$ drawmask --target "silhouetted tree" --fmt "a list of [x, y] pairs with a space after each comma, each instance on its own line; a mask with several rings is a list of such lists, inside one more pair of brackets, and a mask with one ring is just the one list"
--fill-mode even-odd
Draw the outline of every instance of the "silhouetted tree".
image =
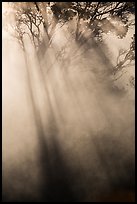
[[[119, 50], [119, 54], [117, 58], [117, 63], [115, 67], [114, 68], [114, 75], [116, 75], [116, 74], [124, 69], [130, 65], [130, 66], [132, 65], [131, 62], [134, 62], [135, 58], [135, 33], [132, 38], [132, 42], [130, 44], [130, 48], [127, 50], [123, 50], [121, 49]], [[130, 83], [133, 88], [135, 84], [135, 78], [132, 76], [130, 79]], [[120, 79], [119, 78], [123, 75], [123, 71], [120, 76], [114, 80]], [[126, 73], [125, 71], [124, 73]]]
[[[75, 18], [77, 22], [75, 30], [75, 36], [77, 41], [81, 39], [82, 34], [80, 26], [82, 21], [86, 23], [86, 27], [91, 30], [94, 35], [100, 40], [102, 39], [102, 34], [111, 31], [116, 33], [119, 38], [123, 38], [126, 34], [130, 25], [135, 23], [132, 21], [131, 23], [129, 16], [135, 13], [135, 7], [134, 2], [18, 2], [13, 2], [12, 5], [16, 11], [16, 20], [20, 25], [25, 24], [28, 28], [32, 37], [33, 41], [39, 41], [34, 43], [39, 45], [42, 40], [40, 37], [40, 26], [44, 28], [49, 40], [51, 39], [54, 33], [55, 28], [58, 23], [65, 23]], [[119, 26], [118, 31], [115, 26], [110, 22], [110, 18], [118, 20]]]
[[[119, 38], [124, 38], [126, 35], [130, 26], [134, 26], [135, 22], [134, 18], [129, 18], [135, 14], [135, 2], [10, 2], [12, 8], [14, 7], [16, 24], [14, 25], [14, 29], [16, 32], [16, 36], [22, 46], [23, 35], [28, 34], [36, 49], [38, 54], [41, 56], [43, 56], [51, 42], [55, 32], [57, 25], [62, 25], [66, 24], [72, 20], [75, 20], [75, 27], [72, 33], [72, 35], [78, 44], [83, 45], [88, 40], [84, 35], [88, 29], [89, 34], [88, 38], [94, 38], [98, 43], [102, 43], [103, 39], [103, 34], [106, 33], [113, 32]], [[134, 59], [135, 42], [134, 37], [129, 50], [120, 50], [117, 60], [117, 64], [114, 68], [114, 74], [123, 69], [127, 64], [131, 63]], [[84, 28], [82, 27], [84, 22]]]

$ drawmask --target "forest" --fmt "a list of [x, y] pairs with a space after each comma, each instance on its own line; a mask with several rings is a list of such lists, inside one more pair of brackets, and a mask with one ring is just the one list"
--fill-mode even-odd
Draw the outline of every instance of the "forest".
[[135, 121], [134, 117], [135, 111], [135, 2], [129, 2], [2, 2], [2, 113], [2, 202], [135, 202], [135, 129]]

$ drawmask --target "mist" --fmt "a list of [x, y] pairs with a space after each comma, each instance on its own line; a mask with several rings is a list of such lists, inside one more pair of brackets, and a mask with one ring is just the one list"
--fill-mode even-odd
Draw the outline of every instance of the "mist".
[[[112, 44], [108, 43], [109, 49], [106, 49], [105, 45], [100, 45], [92, 37], [82, 47], [75, 41], [68, 27], [72, 30], [75, 22], [71, 21], [67, 25], [57, 28], [50, 45], [44, 54], [38, 53], [26, 34], [24, 41], [25, 52], [22, 50], [16, 38], [12, 37], [9, 31], [3, 31], [2, 46], [2, 84], [3, 88], [2, 101], [2, 117], [3, 121], [2, 150], [2, 186], [3, 202], [91, 202], [100, 202], [104, 200], [113, 200], [115, 196], [119, 200], [121, 196], [129, 195], [130, 198], [134, 200], [134, 176], [135, 142], [134, 129], [135, 125], [134, 114], [135, 110], [134, 99], [134, 91], [130, 86], [127, 90], [120, 88], [126, 85], [126, 79], [121, 78], [121, 82], [113, 82], [110, 75], [116, 58], [114, 55], [119, 44], [116, 40]], [[115, 48], [113, 53], [114, 44]]]

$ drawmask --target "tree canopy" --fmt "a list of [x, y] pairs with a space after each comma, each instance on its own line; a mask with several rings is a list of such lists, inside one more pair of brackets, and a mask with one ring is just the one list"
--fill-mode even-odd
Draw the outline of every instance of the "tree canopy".
[[[10, 2], [16, 10], [16, 19], [18, 28], [23, 24], [27, 26], [32, 36], [33, 40], [36, 39], [39, 43], [40, 39], [40, 26], [42, 25], [47, 33], [49, 39], [51, 38], [54, 32], [55, 28], [58, 23], [65, 23], [72, 20], [76, 17], [77, 23], [75, 32], [76, 40], [80, 39], [81, 34], [80, 25], [82, 20], [86, 23], [86, 27], [91, 30], [94, 35], [101, 39], [102, 33], [114, 32], [120, 38], [125, 37], [129, 27], [134, 24], [134, 21], [129, 18], [131, 14], [135, 15], [135, 2], [14, 2]], [[119, 28], [118, 30], [110, 21], [110, 18], [118, 20]]]
[[[73, 29], [72, 34], [77, 43], [82, 44], [88, 40], [83, 36], [88, 30], [89, 34], [88, 38], [94, 38], [98, 43], [102, 43], [103, 39], [103, 34], [112, 33], [121, 39], [125, 37], [130, 27], [135, 25], [135, 19], [130, 16], [135, 16], [135, 2], [9, 2], [10, 6], [14, 9], [16, 23], [13, 27], [16, 32], [16, 37], [20, 43], [23, 49], [23, 38], [25, 34], [29, 35], [29, 36], [38, 52], [43, 53], [44, 54], [46, 50], [51, 43], [53, 37], [57, 26], [59, 25], [63, 26], [63, 25], [75, 20], [75, 25]], [[114, 75], [118, 71], [123, 69], [127, 60], [130, 62], [134, 60], [135, 54], [135, 36], [133, 36], [131, 44], [129, 50], [119, 51], [119, 55], [118, 57], [117, 64], [114, 70]], [[122, 55], [124, 59], [120, 60]], [[82, 28], [84, 24], [84, 29]]]

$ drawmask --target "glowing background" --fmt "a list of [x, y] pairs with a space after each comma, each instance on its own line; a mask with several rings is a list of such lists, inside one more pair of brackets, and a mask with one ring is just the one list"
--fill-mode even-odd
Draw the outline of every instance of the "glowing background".
[[[111, 89], [111, 84], [106, 75], [102, 77], [102, 73], [109, 69], [109, 65], [105, 63], [100, 55], [100, 50], [97, 46], [90, 47], [83, 57], [78, 57], [72, 61], [73, 53], [78, 46], [73, 40], [65, 25], [56, 32], [52, 45], [47, 51], [40, 64], [38, 60], [34, 49], [27, 37], [24, 42], [27, 52], [26, 56], [23, 53], [16, 39], [11, 36], [10, 33], [3, 28], [2, 43], [2, 53], [3, 63], [2, 68], [3, 102], [3, 136], [2, 140], [3, 162], [3, 199], [11, 201], [34, 200], [38, 201], [43, 200], [43, 194], [47, 200], [61, 199], [76, 200], [86, 200], [84, 201], [98, 200], [100, 196], [114, 192], [134, 192], [134, 102], [134, 91], [129, 87], [127, 93], [121, 94]], [[108, 46], [111, 51], [111, 57], [112, 63], [114, 63], [119, 47], [129, 46], [131, 37], [135, 30], [128, 31], [126, 39], [120, 40], [110, 34], [105, 36]], [[57, 61], [55, 55], [56, 51], [60, 49], [66, 42], [67, 37], [70, 39], [68, 49], [71, 53], [66, 59], [66, 64]], [[5, 2], [3, 4], [3, 13], [7, 12], [11, 12], [11, 18], [5, 20], [14, 22], [14, 15]], [[31, 93], [32, 93], [37, 109], [34, 116]], [[123, 86], [126, 84], [126, 75], [118, 83]], [[134, 74], [134, 67], [130, 67], [128, 74]], [[48, 67], [53, 64], [52, 69], [47, 73]], [[4, 28], [5, 22], [3, 17], [3, 26]], [[70, 26], [74, 27], [72, 21]]]

